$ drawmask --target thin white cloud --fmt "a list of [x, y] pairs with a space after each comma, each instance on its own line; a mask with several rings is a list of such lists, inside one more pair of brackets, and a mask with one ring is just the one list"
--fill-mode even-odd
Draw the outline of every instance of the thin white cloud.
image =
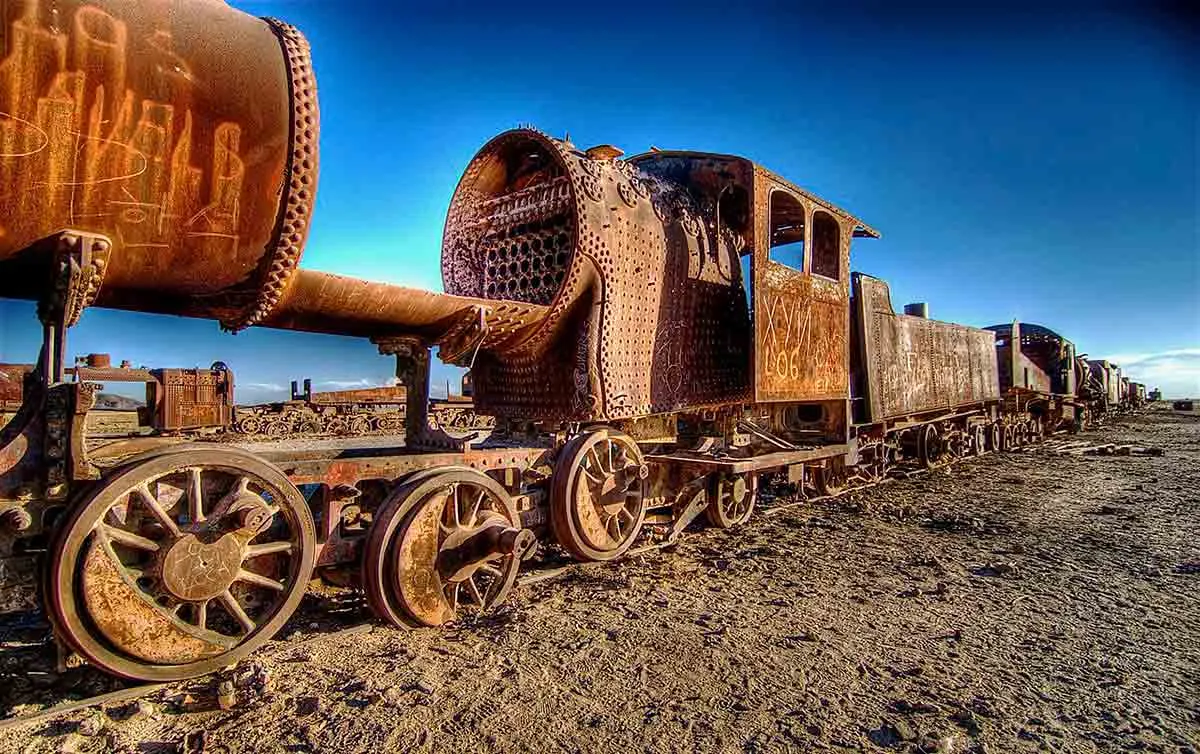
[[284, 386], [277, 383], [255, 382], [246, 382], [244, 383], [235, 383], [237, 388], [264, 391], [280, 392], [286, 389]]
[[1141, 353], [1111, 354], [1104, 357], [1120, 366], [1124, 375], [1134, 381], [1145, 383], [1149, 389], [1160, 388], [1165, 397], [1191, 397], [1200, 396], [1200, 348], [1180, 348], [1154, 353]]
[[377, 383], [366, 378], [361, 378], [356, 380], [323, 380], [316, 383], [317, 387], [326, 387], [340, 390], [347, 389], [363, 388], [378, 387]]

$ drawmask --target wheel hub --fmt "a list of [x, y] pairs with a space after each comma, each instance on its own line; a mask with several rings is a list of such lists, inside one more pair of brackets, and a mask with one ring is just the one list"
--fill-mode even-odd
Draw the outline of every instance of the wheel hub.
[[202, 542], [195, 534], [189, 533], [182, 536], [169, 546], [162, 560], [161, 577], [164, 587], [177, 599], [192, 602], [197, 602], [214, 598], [227, 590], [234, 582], [242, 561], [242, 548], [237, 538], [231, 535], [226, 535], [211, 543]]

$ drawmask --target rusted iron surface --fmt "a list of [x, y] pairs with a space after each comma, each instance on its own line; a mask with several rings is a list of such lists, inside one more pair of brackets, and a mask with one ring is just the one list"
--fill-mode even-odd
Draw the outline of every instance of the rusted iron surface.
[[233, 373], [227, 369], [218, 368], [214, 369], [155, 369], [150, 371], [155, 379], [151, 386], [153, 425], [156, 429], [177, 430], [197, 428], [228, 427], [232, 424], [234, 411], [233, 400], [234, 390]]
[[[0, 186], [6, 196], [22, 197], [5, 216], [0, 245], [0, 268], [33, 274], [47, 268], [48, 260], [24, 253], [38, 240], [71, 226], [104, 235], [114, 244], [101, 272], [96, 304], [121, 308], [206, 316], [244, 324], [257, 318], [261, 302], [279, 294], [294, 270], [303, 244], [316, 183], [316, 104], [305, 44], [287, 25], [262, 22], [215, 0], [161, 0], [151, 3], [12, 0], [3, 4], [4, 43], [0, 82]], [[24, 298], [19, 275], [0, 275], [3, 294]]]
[[1037, 324], [1015, 322], [1008, 324], [985, 327], [996, 334], [1000, 387], [1006, 392], [1014, 387], [1044, 393], [1074, 396], [1077, 391], [1074, 344], [1048, 328]]
[[993, 332], [921, 318], [895, 314], [891, 306], [889, 290], [885, 282], [860, 273], [854, 273], [854, 307], [860, 333], [861, 367], [864, 371], [864, 397], [872, 421], [1000, 398], [995, 337]]
[[34, 368], [32, 364], [0, 364], [0, 413], [15, 413], [21, 406], [25, 390], [25, 383], [27, 378], [32, 372]]
[[1114, 407], [1119, 405], [1122, 401], [1121, 388], [1121, 377], [1119, 367], [1115, 364], [1106, 360], [1088, 360], [1087, 363], [1091, 377], [1098, 387], [1100, 400], [1107, 406]]
[[[761, 168], [756, 171], [754, 198], [757, 243], [754, 248], [755, 396], [758, 401], [791, 401], [849, 397], [849, 264], [850, 240], [861, 223]], [[787, 264], [772, 259], [772, 248], [787, 242], [803, 243], [804, 258]], [[827, 263], [814, 269], [819, 250], [827, 256]]]
[[312, 392], [306, 399], [318, 405], [338, 405], [350, 403], [359, 403], [370, 404], [381, 403], [385, 404], [402, 403], [405, 399], [405, 388], [401, 386], [385, 386], [381, 387], [334, 391]]
[[[1114, 407], [1135, 402], [1138, 388], [1105, 361], [1089, 366], [1048, 329], [1012, 324], [997, 347], [996, 333], [894, 313], [885, 282], [849, 272], [851, 239], [879, 235], [853, 216], [741, 157], [659, 150], [627, 160], [610, 144], [585, 149], [525, 127], [496, 136], [470, 162], [450, 204], [443, 239], [443, 294], [298, 269], [316, 188], [317, 107], [306, 42], [286, 23], [253, 19], [216, 0], [100, 1], [13, 0], [0, 4], [0, 183], [6, 197], [0, 231], [0, 295], [35, 298], [44, 332], [40, 379], [29, 380], [20, 415], [0, 432], [0, 534], [43, 538], [45, 605], [62, 645], [110, 673], [146, 680], [184, 679], [235, 663], [278, 630], [297, 605], [316, 565], [331, 584], [362, 586], [376, 615], [397, 626], [441, 625], [502, 601], [539, 538], [582, 560], [608, 560], [629, 553], [647, 526], [671, 542], [702, 514], [711, 526], [734, 527], [754, 514], [761, 475], [777, 471], [804, 494], [833, 495], [899, 471], [939, 468], [964, 457], [1032, 443], [1065, 417], [1066, 400], [1040, 395], [1087, 373], [1083, 391]], [[293, 389], [290, 401], [233, 409], [233, 375], [219, 362], [208, 370], [115, 368], [100, 354], [71, 370], [65, 365], [67, 331], [89, 305], [213, 318], [232, 330], [252, 325], [365, 337], [395, 359], [397, 386], [321, 394]], [[449, 434], [430, 393], [430, 358], [472, 367], [469, 393], [482, 410], [498, 416], [496, 432]], [[144, 380], [156, 436], [103, 436], [88, 424], [100, 381]], [[243, 431], [272, 435], [404, 431], [403, 448], [320, 440], [336, 450], [308, 451], [289, 441], [245, 447], [188, 441], [232, 422]], [[13, 536], [0, 537], [0, 565], [8, 566]], [[442, 408], [469, 415], [472, 403], [446, 399]]]
[[[833, 239], [843, 263], [858, 221], [739, 158], [696, 153], [655, 152], [622, 162], [611, 147], [584, 150], [527, 128], [496, 136], [471, 162], [451, 202], [443, 244], [443, 278], [447, 291], [462, 296], [511, 299], [549, 308], [545, 318], [511, 348], [481, 351], [474, 372], [476, 400], [484, 409], [508, 416], [538, 419], [618, 419], [753, 400], [756, 373], [766, 386], [760, 399], [808, 399], [848, 394], [845, 273], [832, 282], [812, 282], [807, 270], [798, 270], [796, 287], [768, 272], [764, 203], [770, 188], [792, 191], [831, 218], [841, 239]], [[761, 292], [755, 304], [758, 333], [751, 332], [750, 290]], [[752, 256], [759, 269], [746, 281], [741, 257]], [[784, 375], [774, 388], [766, 372], [783, 364]], [[758, 366], [751, 350], [761, 342]]]

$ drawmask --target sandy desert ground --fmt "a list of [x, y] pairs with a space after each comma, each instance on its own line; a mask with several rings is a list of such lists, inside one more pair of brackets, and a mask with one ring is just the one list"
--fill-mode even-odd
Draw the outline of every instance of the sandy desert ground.
[[[831, 500], [763, 510], [740, 530], [699, 530], [672, 550], [653, 550], [609, 566], [571, 566], [558, 576], [518, 587], [507, 608], [445, 631], [402, 632], [374, 624], [353, 593], [314, 594], [276, 640], [224, 676], [169, 686], [137, 699], [0, 730], [0, 751], [238, 752], [483, 751], [625, 752], [630, 751], [1161, 752], [1200, 753], [1200, 417], [1157, 411], [1126, 417], [1074, 439], [1162, 447], [1163, 456], [1085, 455], [1059, 442], [1025, 452], [997, 455]], [[0, 703], [6, 716], [25, 715], [124, 685], [85, 668], [57, 676], [41, 617], [19, 613], [0, 621]], [[223, 679], [235, 689], [232, 709], [219, 708], [217, 690]]]

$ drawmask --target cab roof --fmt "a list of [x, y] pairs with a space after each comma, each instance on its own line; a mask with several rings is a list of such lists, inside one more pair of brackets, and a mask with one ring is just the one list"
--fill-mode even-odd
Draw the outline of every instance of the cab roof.
[[733, 155], [685, 150], [653, 150], [627, 158], [630, 163], [644, 162], [662, 158], [702, 159], [739, 162], [749, 167], [755, 172], [760, 172], [773, 182], [801, 196], [824, 209], [853, 223], [853, 237], [881, 238], [881, 234], [876, 230], [848, 212], [787, 180], [770, 170], [746, 158]]

